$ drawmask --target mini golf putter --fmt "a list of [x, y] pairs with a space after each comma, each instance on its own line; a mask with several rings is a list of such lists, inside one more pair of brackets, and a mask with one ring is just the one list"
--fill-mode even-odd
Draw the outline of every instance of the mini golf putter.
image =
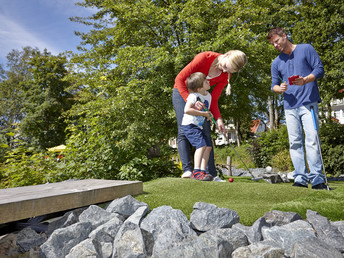
[[322, 155], [321, 150], [320, 140], [319, 138], [318, 131], [318, 127], [316, 121], [314, 110], [314, 107], [312, 106], [310, 106], [314, 128], [316, 132], [317, 138], [316, 136], [318, 147], [318, 151], [319, 149], [322, 165], [322, 171], [324, 175], [325, 180], [325, 184], [327, 188], [327, 190], [330, 190], [328, 183], [327, 177], [324, 164]]

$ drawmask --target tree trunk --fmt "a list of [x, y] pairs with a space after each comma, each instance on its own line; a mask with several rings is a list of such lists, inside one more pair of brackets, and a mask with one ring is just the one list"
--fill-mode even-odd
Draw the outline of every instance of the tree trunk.
[[279, 122], [278, 107], [278, 96], [275, 96], [274, 99], [274, 129], [277, 129], [279, 126]]

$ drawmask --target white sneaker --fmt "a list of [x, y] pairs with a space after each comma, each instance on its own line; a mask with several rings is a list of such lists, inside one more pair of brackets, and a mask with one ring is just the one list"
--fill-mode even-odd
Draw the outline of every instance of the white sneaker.
[[214, 177], [213, 181], [222, 182], [226, 182], [226, 181], [221, 179], [221, 178], [217, 176], [215, 177]]
[[191, 171], [187, 171], [183, 173], [181, 177], [182, 178], [191, 178], [192, 176], [192, 172]]

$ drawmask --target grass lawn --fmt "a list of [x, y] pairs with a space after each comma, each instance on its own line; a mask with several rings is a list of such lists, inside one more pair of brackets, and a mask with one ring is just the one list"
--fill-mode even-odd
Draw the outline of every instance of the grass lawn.
[[219, 207], [235, 210], [240, 215], [240, 223], [247, 225], [252, 225], [257, 219], [261, 217], [267, 212], [271, 210], [292, 211], [300, 214], [304, 219], [307, 209], [314, 210], [333, 221], [344, 220], [344, 182], [328, 182], [333, 191], [321, 190], [312, 190], [309, 184], [309, 188], [292, 187], [292, 183], [269, 184], [263, 180], [256, 182], [247, 177], [233, 177], [235, 182], [204, 182], [190, 179], [172, 178], [163, 178], [144, 183], [143, 187], [144, 193], [134, 197], [138, 200], [147, 203], [151, 210], [157, 207], [165, 205], [170, 206], [175, 209], [180, 209], [189, 219], [195, 203], [199, 201], [214, 204]]

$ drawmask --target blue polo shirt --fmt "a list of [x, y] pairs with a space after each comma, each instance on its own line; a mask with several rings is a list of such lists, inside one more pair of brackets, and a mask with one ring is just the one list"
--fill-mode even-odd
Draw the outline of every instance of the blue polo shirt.
[[283, 93], [284, 99], [284, 109], [292, 109], [315, 102], [321, 102], [317, 81], [317, 80], [314, 81], [301, 86], [295, 85], [289, 85], [288, 77], [295, 75], [299, 75], [303, 77], [312, 74], [318, 79], [324, 75], [324, 68], [319, 56], [313, 47], [309, 44], [298, 44], [292, 53], [288, 55], [282, 52], [279, 56], [274, 59], [272, 63], [271, 70], [272, 82], [271, 89], [276, 85], [280, 85], [281, 83], [280, 77], [286, 82], [288, 83], [288, 87], [287, 91]]

